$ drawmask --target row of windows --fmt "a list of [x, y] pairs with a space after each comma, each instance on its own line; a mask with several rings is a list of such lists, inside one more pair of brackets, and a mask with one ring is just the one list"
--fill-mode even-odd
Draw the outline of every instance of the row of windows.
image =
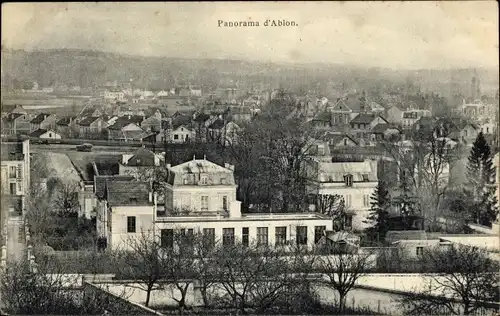
[[9, 169], [9, 178], [21, 178], [21, 175], [22, 169], [20, 165], [18, 166], [10, 166]]
[[[162, 229], [161, 232], [160, 242], [162, 247], [173, 247], [174, 241], [174, 229]], [[235, 228], [222, 228], [222, 246], [231, 246], [235, 244]], [[307, 245], [308, 239], [308, 226], [296, 226], [296, 245]], [[287, 226], [275, 227], [275, 246], [283, 245], [287, 244]], [[257, 245], [269, 245], [269, 227], [257, 227]], [[203, 235], [209, 243], [211, 245], [215, 245], [215, 228], [203, 228]], [[315, 226], [314, 243], [318, 243], [326, 230], [326, 226]], [[243, 227], [241, 231], [241, 243], [245, 246], [249, 246], [249, 227]], [[193, 229], [188, 229], [179, 231], [183, 234], [193, 234]]]
[[[185, 175], [183, 178], [183, 184], [187, 185], [194, 184], [195, 184], [195, 175], [193, 174], [189, 174], [191, 175]], [[204, 185], [208, 185], [209, 183], [208, 175], [201, 175], [200, 178], [199, 184]], [[227, 184], [226, 178], [222, 177], [220, 177], [218, 182], [220, 182], [217, 184]]]

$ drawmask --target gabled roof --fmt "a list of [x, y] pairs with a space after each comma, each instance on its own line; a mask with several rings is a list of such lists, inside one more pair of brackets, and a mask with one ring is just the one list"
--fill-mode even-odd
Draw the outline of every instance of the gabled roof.
[[189, 127], [191, 124], [191, 116], [180, 114], [182, 115], [177, 115], [176, 117], [172, 119], [172, 127], [175, 129], [182, 125]]
[[43, 122], [47, 117], [51, 116], [51, 114], [45, 113], [39, 113], [33, 120], [32, 119], [30, 123], [35, 124], [39, 124]]
[[127, 162], [127, 166], [154, 166], [155, 164], [155, 154], [151, 151], [145, 148], [139, 148], [134, 154]]
[[47, 130], [45, 129], [39, 129], [35, 131], [34, 131], [28, 135], [31, 137], [39, 137], [47, 132]]
[[99, 117], [86, 117], [86, 118], [79, 122], [78, 125], [83, 126], [90, 126], [91, 124], [101, 118]]
[[350, 123], [353, 124], [369, 124], [378, 116], [375, 114], [361, 113], [355, 117]]
[[13, 104], [15, 105], [9, 104], [2, 104], [1, 107], [1, 112], [6, 113], [10, 113], [15, 109], [19, 107], [22, 108], [22, 106], [21, 105]]
[[106, 188], [106, 182], [111, 181], [121, 181], [130, 182], [135, 180], [134, 176], [130, 175], [100, 175], [95, 177], [95, 181], [94, 183], [95, 189], [95, 193], [98, 199], [102, 199], [105, 198]]
[[358, 144], [356, 140], [349, 135], [344, 133], [345, 134], [340, 134], [326, 133], [323, 137], [324, 140], [326, 141], [335, 143], [335, 144], [341, 141], [345, 138], [347, 137], [349, 139], [357, 145]]
[[194, 120], [194, 121], [199, 122], [204, 122], [211, 118], [210, 117], [209, 115], [204, 113], [201, 113], [197, 115], [196, 116]]
[[9, 113], [5, 118], [5, 119], [7, 122], [11, 122], [24, 115], [25, 114], [17, 113]]
[[108, 129], [117, 130], [119, 130], [128, 125], [132, 123], [133, 124], [139, 125], [143, 120], [143, 116], [136, 116], [132, 115], [131, 117], [127, 116], [119, 117], [112, 126], [108, 127]]
[[71, 121], [75, 119], [75, 117], [66, 117], [61, 119], [56, 122], [56, 125], [63, 126], [69, 126], [71, 122]]
[[360, 104], [361, 104], [360, 100], [355, 97], [345, 97], [341, 98], [337, 98], [337, 99], [333, 101], [333, 105], [332, 110], [337, 111], [346, 111], [359, 112], [360, 110]]
[[137, 206], [141, 205], [143, 206], [152, 204], [149, 200], [150, 184], [145, 182], [127, 181], [115, 181], [107, 181], [105, 185], [106, 187], [106, 197], [109, 206]]

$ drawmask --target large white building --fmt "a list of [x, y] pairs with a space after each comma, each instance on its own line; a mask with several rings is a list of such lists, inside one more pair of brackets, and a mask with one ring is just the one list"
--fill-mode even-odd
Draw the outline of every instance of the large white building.
[[360, 231], [370, 226], [365, 221], [369, 215], [370, 203], [370, 198], [374, 191], [378, 183], [377, 170], [377, 162], [372, 160], [366, 160], [362, 162], [334, 162], [322, 160], [317, 160], [312, 162], [308, 167], [308, 194], [313, 195], [338, 195], [343, 196], [348, 213], [347, 226], [351, 226], [353, 230]]
[[29, 191], [30, 185], [30, 148], [29, 139], [22, 142], [2, 142], [1, 147], [1, 195], [2, 199], [0, 215], [1, 215], [0, 223], [3, 223], [9, 214], [12, 215], [22, 216], [25, 202], [25, 198]]
[[188, 232], [198, 232], [226, 245], [238, 242], [245, 244], [265, 244], [273, 246], [300, 245], [310, 248], [321, 239], [325, 231], [330, 231], [334, 228], [331, 218], [316, 213], [284, 214], [242, 214], [240, 202], [236, 200], [236, 185], [234, 179], [234, 167], [230, 165], [220, 166], [204, 159], [194, 159], [176, 166], [167, 166], [168, 176], [165, 193], [165, 212], [157, 212], [156, 195], [151, 193], [147, 183], [112, 180], [105, 183], [100, 190], [99, 215], [97, 219], [97, 227], [99, 235], [107, 238], [108, 247], [115, 248], [127, 247], [127, 241], [144, 233], [148, 236], [155, 236], [165, 248], [172, 246], [175, 233], [181, 231]]

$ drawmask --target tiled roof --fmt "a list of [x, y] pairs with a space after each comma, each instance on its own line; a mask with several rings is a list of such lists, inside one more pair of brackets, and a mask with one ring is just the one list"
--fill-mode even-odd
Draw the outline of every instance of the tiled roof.
[[63, 126], [69, 126], [69, 125], [74, 118], [75, 120], [75, 117], [66, 117], [61, 119], [56, 122], [56, 125]]
[[28, 135], [31, 137], [39, 137], [48, 131], [45, 129], [37, 129], [39, 130], [34, 131]]
[[341, 141], [346, 137], [348, 138], [356, 144], [357, 144], [356, 140], [350, 136], [346, 134], [340, 134], [326, 133], [323, 137], [324, 140], [329, 142], [333, 142], [335, 144]]
[[51, 114], [44, 113], [40, 113], [32, 120], [31, 121], [32, 124], [38, 124], [42, 123], [45, 119], [51, 115]]
[[207, 173], [205, 174], [214, 173], [226, 173], [231, 174], [234, 172], [231, 170], [204, 159], [198, 159], [196, 160], [191, 160], [181, 164], [171, 167], [169, 170], [177, 174], [194, 173]]
[[106, 184], [107, 182], [112, 181], [127, 181], [129, 182], [134, 181], [134, 177], [131, 175], [106, 175], [104, 176], [97, 176], [96, 175], [94, 184], [95, 188], [95, 193], [98, 198], [101, 199], [105, 198]]
[[358, 115], [349, 123], [354, 124], [370, 124], [375, 118], [376, 116], [377, 115], [373, 114], [362, 113]]
[[386, 235], [386, 241], [390, 243], [392, 243], [401, 240], [427, 240], [426, 232], [425, 231], [415, 230], [408, 230], [406, 231], [388, 231]]
[[86, 118], [79, 122], [78, 125], [83, 126], [89, 126], [94, 122], [100, 118], [98, 117], [86, 117]]
[[371, 129], [371, 132], [374, 133], [381, 134], [385, 132], [390, 126], [389, 124], [381, 123], [379, 123]]
[[108, 129], [116, 130], [120, 130], [131, 123], [138, 125], [143, 122], [143, 117], [141, 116], [129, 116], [122, 116], [124, 117], [119, 117], [112, 126], [108, 127]]
[[155, 164], [155, 154], [151, 151], [147, 149], [143, 148], [139, 148], [134, 154], [127, 162], [127, 166], [154, 166]]
[[24, 115], [25, 114], [17, 113], [9, 113], [5, 118], [7, 122], [11, 122], [20, 117]]
[[199, 122], [203, 122], [207, 121], [210, 117], [209, 115], [204, 113], [199, 113], [201, 114], [198, 114], [194, 120], [194, 121]]
[[191, 125], [191, 116], [185, 115], [179, 115], [172, 119], [172, 126], [174, 129], [182, 125], [184, 125], [188, 127]]
[[367, 181], [372, 182], [378, 181], [377, 174], [376, 166], [376, 162], [367, 161], [359, 162], [326, 162], [323, 161], [314, 163], [317, 165], [318, 171], [318, 181], [327, 183], [332, 182], [344, 182], [344, 176], [349, 174], [353, 176], [353, 182], [365, 182], [364, 178], [367, 177]]
[[106, 181], [106, 197], [109, 206], [124, 206], [145, 205], [149, 205], [153, 204], [149, 201], [149, 195], [150, 187], [149, 183], [144, 182], [128, 181], [113, 181]]

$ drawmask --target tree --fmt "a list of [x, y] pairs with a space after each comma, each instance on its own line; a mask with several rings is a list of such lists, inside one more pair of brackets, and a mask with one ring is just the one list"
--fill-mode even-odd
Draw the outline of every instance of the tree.
[[78, 216], [78, 210], [79, 206], [78, 195], [79, 188], [77, 183], [65, 183], [61, 180], [58, 180], [56, 187], [56, 192], [53, 203], [56, 210], [60, 217], [73, 217]]
[[369, 253], [361, 253], [359, 252], [354, 254], [341, 252], [336, 251], [334, 255], [322, 256], [319, 260], [319, 269], [324, 275], [324, 280], [325, 284], [338, 292], [339, 296], [339, 309], [342, 314], [345, 310], [345, 302], [347, 294], [352, 290], [358, 280], [367, 270], [371, 265], [371, 257]]
[[346, 214], [346, 210], [344, 198], [342, 196], [335, 194], [319, 194], [314, 196], [315, 211], [328, 216], [332, 218], [333, 223], [335, 224], [338, 229], [343, 230], [344, 226], [343, 224]]
[[131, 287], [146, 291], [146, 297], [145, 306], [149, 306], [151, 294], [154, 290], [162, 289], [161, 281], [165, 278], [165, 263], [168, 262], [168, 252], [164, 252], [160, 244], [155, 239], [153, 233], [149, 231], [145, 232], [143, 230], [137, 238], [131, 237], [126, 242], [128, 249], [120, 249], [117, 253], [118, 260], [117, 269], [118, 270], [117, 277], [123, 279], [134, 280], [135, 284]]
[[367, 223], [373, 223], [373, 225], [368, 229], [368, 233], [373, 237], [377, 236], [377, 240], [383, 241], [388, 230], [390, 229], [388, 221], [389, 215], [389, 208], [391, 205], [391, 201], [389, 193], [384, 182], [380, 181], [377, 186], [374, 192], [370, 198], [371, 200], [370, 204], [371, 204], [370, 214], [367, 219], [368, 219]]
[[277, 300], [286, 288], [286, 285], [290, 282], [287, 263], [280, 256], [280, 252], [277, 250], [265, 245], [255, 245], [246, 247], [240, 244], [237, 244], [233, 246], [219, 247], [216, 263], [218, 284], [219, 284], [229, 300], [227, 302], [230, 306], [241, 313], [246, 313], [249, 308], [256, 307], [257, 309], [264, 310], [273, 305], [272, 303]]
[[429, 272], [425, 274], [426, 278], [426, 286], [422, 291], [404, 298], [399, 302], [408, 314], [420, 315], [425, 314], [437, 314], [470, 315], [482, 307], [485, 302], [495, 302], [499, 300], [498, 262], [491, 258], [487, 252], [476, 247], [461, 245], [453, 245], [445, 250], [437, 249], [430, 249], [424, 252], [421, 261]]
[[495, 167], [493, 166], [492, 155], [490, 147], [486, 141], [481, 131], [475, 140], [468, 159], [467, 172], [467, 176], [469, 181], [468, 186], [469, 189], [472, 193], [476, 205], [473, 216], [474, 221], [483, 225], [490, 225], [496, 218], [498, 211], [496, 207], [496, 199], [494, 194], [495, 186]]

